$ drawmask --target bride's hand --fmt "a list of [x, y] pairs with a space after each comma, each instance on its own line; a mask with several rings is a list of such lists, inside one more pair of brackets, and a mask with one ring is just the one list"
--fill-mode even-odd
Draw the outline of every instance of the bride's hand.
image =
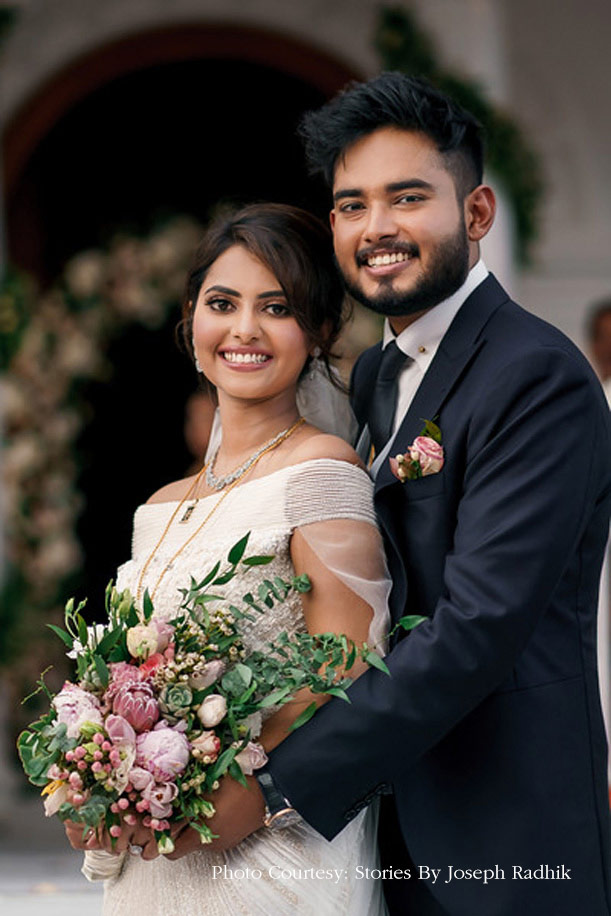
[[209, 844], [202, 845], [199, 835], [195, 829], [182, 825], [176, 824], [172, 831], [175, 844], [175, 851], [165, 857], [171, 859], [177, 859], [198, 849], [220, 851], [231, 849], [252, 833], [262, 827], [265, 807], [263, 797], [257, 781], [254, 777], [247, 777], [247, 789], [231, 777], [226, 776], [221, 779], [220, 788], [209, 797], [216, 810], [216, 814], [205, 822], [218, 837]]
[[133, 841], [132, 837], [134, 828], [123, 824], [121, 835], [117, 838], [113, 839], [105, 828], [89, 828], [85, 825], [67, 820], [64, 824], [67, 837], [72, 847], [77, 850], [89, 851], [94, 850], [104, 850], [111, 854], [117, 855], [123, 853]]

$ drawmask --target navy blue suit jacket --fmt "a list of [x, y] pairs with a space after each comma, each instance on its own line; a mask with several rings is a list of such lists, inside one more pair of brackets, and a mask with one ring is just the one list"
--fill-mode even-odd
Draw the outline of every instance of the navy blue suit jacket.
[[[393, 793], [403, 837], [414, 862], [443, 869], [440, 879], [428, 889], [451, 916], [575, 916], [608, 916], [610, 909], [606, 746], [598, 692], [596, 653], [596, 614], [599, 574], [608, 532], [611, 495], [611, 431], [608, 408], [598, 381], [582, 355], [560, 332], [516, 306], [491, 275], [466, 300], [444, 338], [397, 433], [391, 453], [404, 452], [423, 427], [423, 419], [435, 419], [442, 431], [446, 463], [440, 473], [401, 484], [384, 465], [375, 483], [375, 506], [386, 544], [393, 583], [391, 607], [394, 620], [406, 612], [430, 618], [396, 644], [386, 658], [392, 677], [370, 669], [350, 688], [351, 705], [333, 700], [272, 753], [269, 768], [277, 784], [309, 823], [330, 839], [376, 794]], [[362, 355], [354, 371], [355, 409], [363, 423], [380, 355], [380, 345]], [[444, 884], [449, 865], [457, 869], [501, 868], [505, 876], [486, 883], [471, 879]], [[515, 876], [514, 867], [531, 868], [564, 866], [571, 879], [526, 880]]]

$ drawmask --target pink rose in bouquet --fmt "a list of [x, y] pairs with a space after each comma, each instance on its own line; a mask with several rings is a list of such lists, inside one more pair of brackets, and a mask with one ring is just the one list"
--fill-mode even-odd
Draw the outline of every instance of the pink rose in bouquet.
[[112, 706], [113, 712], [127, 720], [137, 733], [150, 730], [158, 720], [160, 713], [156, 697], [151, 682], [147, 679], [132, 681], [126, 680], [118, 689], [114, 695]]
[[102, 725], [102, 715], [98, 699], [91, 693], [69, 682], [65, 682], [63, 688], [55, 697], [52, 702], [57, 714], [57, 721], [67, 725], [67, 737], [74, 738], [79, 736], [80, 728], [84, 723], [89, 722]]
[[204, 700], [197, 711], [197, 715], [204, 727], [211, 728], [219, 724], [225, 715], [227, 710], [227, 701], [221, 694], [209, 694]]
[[147, 624], [138, 624], [127, 631], [126, 640], [128, 651], [132, 657], [145, 660], [152, 654], [158, 651], [158, 639], [157, 628], [151, 623]]
[[254, 770], [263, 766], [267, 763], [268, 758], [263, 747], [258, 743], [249, 741], [245, 748], [236, 755], [235, 760], [240, 766], [245, 775], [252, 775]]
[[158, 619], [153, 619], [149, 624], [156, 629], [157, 637], [157, 648], [155, 652], [162, 653], [166, 650], [174, 636], [174, 629], [170, 624]]
[[194, 757], [208, 758], [206, 762], [213, 763], [217, 758], [221, 748], [221, 742], [219, 738], [212, 729], [201, 733], [198, 737], [191, 741], [191, 746]]
[[202, 668], [193, 673], [189, 679], [189, 686], [195, 690], [203, 690], [215, 683], [222, 675], [227, 667], [221, 659], [215, 659], [205, 664]]
[[136, 765], [152, 773], [156, 781], [163, 782], [170, 782], [186, 768], [190, 757], [189, 743], [184, 733], [177, 728], [169, 727], [166, 722], [162, 720], [153, 730], [138, 735], [136, 739]]
[[150, 771], [140, 766], [133, 766], [130, 771], [129, 776], [129, 781], [133, 788], [139, 792], [142, 792], [146, 787], [155, 782], [153, 775]]
[[132, 726], [124, 717], [117, 715], [109, 715], [106, 719], [104, 725], [109, 739], [117, 748], [126, 745], [135, 745], [136, 741], [136, 734]]
[[128, 651], [134, 658], [146, 660], [153, 654], [164, 652], [173, 636], [174, 630], [172, 626], [162, 621], [151, 620], [147, 623], [142, 623], [130, 628], [127, 632], [126, 640]]

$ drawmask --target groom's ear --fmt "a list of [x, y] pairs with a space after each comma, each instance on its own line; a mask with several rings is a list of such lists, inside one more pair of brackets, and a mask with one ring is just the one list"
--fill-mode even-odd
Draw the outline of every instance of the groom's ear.
[[465, 222], [468, 239], [472, 242], [479, 242], [488, 232], [493, 224], [496, 211], [496, 200], [492, 188], [487, 185], [481, 184], [467, 195], [464, 202], [464, 208]]
[[332, 233], [334, 230], [336, 213], [335, 215], [335, 210], [334, 208], [330, 211], [329, 216], [329, 220]]

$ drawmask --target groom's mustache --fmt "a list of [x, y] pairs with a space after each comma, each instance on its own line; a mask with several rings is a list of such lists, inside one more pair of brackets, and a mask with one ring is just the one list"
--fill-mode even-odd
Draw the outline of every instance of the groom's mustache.
[[365, 248], [358, 251], [355, 257], [358, 266], [363, 266], [371, 256], [383, 254], [403, 253], [412, 258], [419, 257], [419, 247], [415, 243], [399, 242], [390, 244], [379, 244]]

